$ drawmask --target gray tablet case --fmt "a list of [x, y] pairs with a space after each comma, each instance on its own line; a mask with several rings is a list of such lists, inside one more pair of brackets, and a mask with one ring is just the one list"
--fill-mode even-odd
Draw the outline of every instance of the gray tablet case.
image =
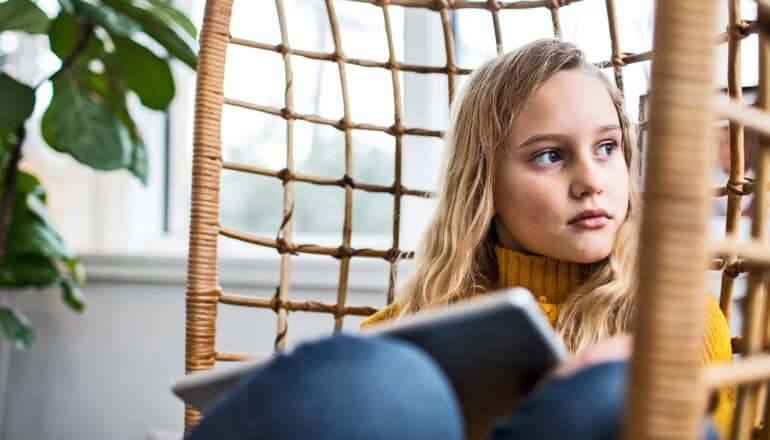
[[531, 390], [543, 374], [566, 357], [566, 352], [530, 292], [522, 288], [513, 288], [490, 294], [436, 311], [427, 312], [404, 321], [384, 324], [361, 334], [388, 335], [412, 342], [430, 354], [442, 368], [453, 386], [463, 413], [467, 440], [485, 438], [496, 419], [511, 415], [522, 396]]
[[460, 401], [486, 399], [491, 395], [510, 391], [512, 397], [517, 393], [526, 393], [531, 389], [544, 372], [566, 357], [566, 352], [530, 292], [522, 288], [514, 288], [495, 293], [408, 320], [389, 323], [360, 333], [365, 336], [386, 335], [409, 341], [430, 354], [442, 368], [452, 383]]

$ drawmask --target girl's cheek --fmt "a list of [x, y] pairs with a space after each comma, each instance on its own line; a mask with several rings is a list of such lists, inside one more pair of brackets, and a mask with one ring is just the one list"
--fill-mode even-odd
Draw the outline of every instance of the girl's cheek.
[[529, 217], [534, 217], [547, 216], [553, 213], [554, 206], [553, 193], [542, 190], [543, 186], [537, 185], [528, 187], [532, 189], [524, 194], [524, 199], [522, 205], [528, 206], [525, 214]]

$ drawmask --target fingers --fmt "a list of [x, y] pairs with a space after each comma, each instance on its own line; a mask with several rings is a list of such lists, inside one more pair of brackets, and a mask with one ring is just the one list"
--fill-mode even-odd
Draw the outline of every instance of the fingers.
[[622, 334], [604, 340], [578, 353], [572, 357], [558, 364], [547, 373], [543, 377], [536, 386], [536, 389], [552, 381], [569, 376], [584, 368], [601, 363], [605, 362], [628, 359], [631, 355], [633, 347], [633, 337], [629, 334]]

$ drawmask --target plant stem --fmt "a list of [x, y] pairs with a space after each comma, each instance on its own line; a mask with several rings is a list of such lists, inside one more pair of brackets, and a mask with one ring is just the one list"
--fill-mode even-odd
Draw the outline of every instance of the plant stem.
[[83, 31], [73, 51], [64, 58], [59, 69], [38, 85], [35, 89], [47, 81], [53, 81], [58, 76], [66, 72], [74, 63], [77, 58], [87, 47], [89, 41], [94, 31], [94, 26], [88, 25], [83, 27]]
[[21, 148], [26, 136], [26, 130], [23, 123], [16, 129], [16, 142], [13, 148], [11, 157], [3, 180], [4, 195], [0, 209], [0, 267], [5, 261], [7, 236], [11, 218], [11, 213], [16, 191], [16, 178], [18, 171], [18, 164], [21, 158]]

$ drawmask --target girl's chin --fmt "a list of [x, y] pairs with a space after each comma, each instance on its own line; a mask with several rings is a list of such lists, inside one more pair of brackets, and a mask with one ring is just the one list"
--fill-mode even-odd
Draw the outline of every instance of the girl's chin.
[[582, 258], [573, 260], [569, 260], [569, 261], [580, 264], [593, 264], [601, 261], [605, 259], [609, 256], [609, 254], [601, 257], [587, 258]]
[[611, 247], [602, 248], [584, 249], [577, 248], [571, 249], [559, 259], [581, 264], [592, 264], [606, 259], [611, 254]]
[[545, 250], [540, 252], [529, 252], [536, 254], [543, 255], [553, 259], [563, 261], [580, 264], [589, 264], [596, 263], [605, 259], [610, 255], [610, 250], [599, 250], [588, 252], [582, 251], [579, 249], [566, 249], [562, 248], [555, 252], [550, 252]]

